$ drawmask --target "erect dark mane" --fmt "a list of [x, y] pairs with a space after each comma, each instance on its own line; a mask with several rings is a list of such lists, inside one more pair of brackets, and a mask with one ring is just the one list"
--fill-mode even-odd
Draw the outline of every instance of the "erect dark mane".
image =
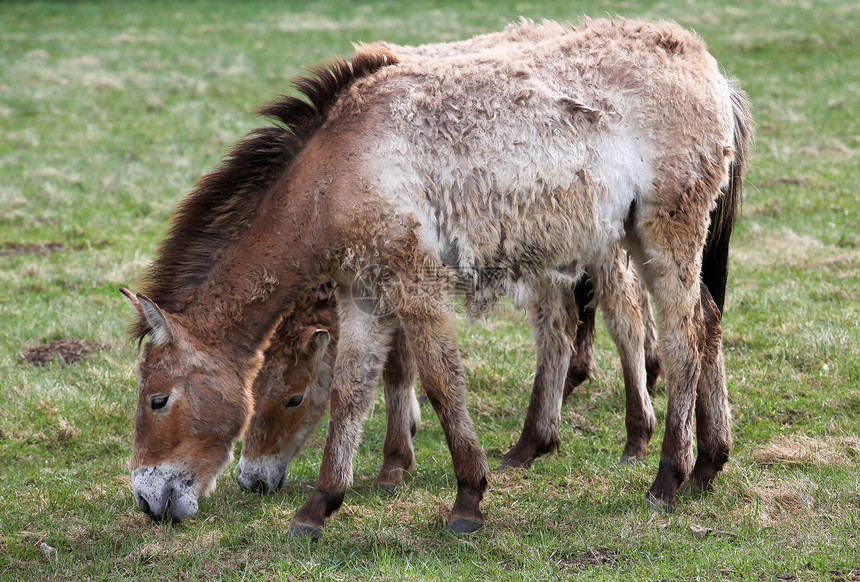
[[[196, 292], [208, 278], [212, 267], [226, 249], [248, 231], [270, 186], [284, 171], [316, 130], [322, 125], [341, 92], [357, 79], [370, 74], [383, 66], [398, 62], [393, 54], [377, 47], [362, 47], [348, 60], [338, 58], [307, 70], [310, 75], [292, 80], [291, 85], [301, 97], [284, 95], [257, 110], [256, 114], [270, 118], [276, 125], [253, 130], [232, 148], [213, 171], [200, 179], [189, 194], [176, 207], [166, 236], [159, 246], [156, 257], [142, 277], [141, 291], [165, 311], [171, 313], [182, 312], [194, 298]], [[132, 326], [130, 333], [139, 340], [151, 331], [145, 319], [141, 316]]]

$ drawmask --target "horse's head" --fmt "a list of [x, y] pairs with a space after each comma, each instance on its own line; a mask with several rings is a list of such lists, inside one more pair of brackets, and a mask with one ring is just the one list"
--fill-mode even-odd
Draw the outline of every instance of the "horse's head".
[[243, 489], [261, 493], [274, 493], [282, 486], [288, 465], [298, 453], [328, 407], [338, 328], [334, 284], [327, 283], [309, 293], [297, 303], [292, 313], [281, 321], [271, 338], [264, 363], [253, 385], [255, 409], [243, 441], [242, 454], [237, 469], [237, 482]]
[[329, 402], [333, 353], [328, 350], [330, 334], [327, 329], [314, 326], [296, 326], [294, 322], [285, 321], [283, 325], [293, 327], [289, 342], [276, 338], [266, 354], [265, 362], [254, 383], [255, 410], [243, 440], [242, 455], [237, 468], [237, 482], [242, 489], [266, 494], [275, 492], [282, 486], [288, 465], [298, 453], [328, 407]]
[[236, 365], [230, 358], [196, 342], [181, 318], [164, 312], [146, 297], [121, 290], [148, 324], [150, 340], [144, 347], [139, 366], [139, 396], [132, 456], [130, 465], [135, 499], [140, 508], [155, 521], [166, 519], [177, 520], [191, 516], [197, 511], [199, 497], [207, 495], [214, 489], [217, 475], [230, 461], [233, 447], [249, 420], [252, 404], [251, 383], [259, 365]]

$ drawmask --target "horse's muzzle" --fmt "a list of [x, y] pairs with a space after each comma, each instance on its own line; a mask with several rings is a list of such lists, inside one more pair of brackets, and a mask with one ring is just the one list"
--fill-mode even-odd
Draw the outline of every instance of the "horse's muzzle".
[[[255, 462], [248, 463], [241, 458], [237, 468], [236, 480], [239, 487], [245, 491], [266, 495], [275, 493], [284, 485], [286, 469], [272, 459], [259, 459]], [[270, 462], [260, 462], [266, 460]]]
[[194, 490], [194, 480], [181, 475], [177, 475], [158, 467], [144, 467], [134, 470], [132, 477], [136, 505], [157, 524], [166, 521], [176, 522], [193, 515], [197, 512], [198, 508], [197, 496]]

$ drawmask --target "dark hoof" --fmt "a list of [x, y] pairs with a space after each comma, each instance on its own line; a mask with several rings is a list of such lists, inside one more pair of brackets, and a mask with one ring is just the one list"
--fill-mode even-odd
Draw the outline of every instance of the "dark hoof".
[[459, 517], [453, 516], [444, 531], [451, 535], [458, 536], [471, 534], [476, 532], [481, 529], [483, 525], [483, 521], [471, 519], [463, 517]]
[[660, 514], [671, 514], [674, 510], [674, 504], [667, 503], [654, 496], [651, 492], [647, 492], [645, 498], [645, 506], [653, 512]]
[[396, 484], [386, 483], [377, 483], [376, 488], [379, 493], [387, 497], [393, 497], [396, 493], [398, 488]]
[[514, 463], [503, 460], [495, 470], [494, 472], [500, 473], [511, 472], [522, 469], [526, 469], [529, 467], [527, 465], [523, 465], [518, 463]]
[[641, 460], [634, 456], [622, 455], [619, 463], [623, 466], [635, 466], [640, 464]]
[[524, 469], [529, 469], [533, 459], [531, 459], [524, 461], [512, 456], [509, 454], [504, 456], [497, 470], [501, 472], [509, 470]]
[[323, 529], [313, 525], [292, 523], [289, 528], [287, 534], [289, 537], [296, 538], [310, 538], [313, 542], [321, 538], [323, 534]]

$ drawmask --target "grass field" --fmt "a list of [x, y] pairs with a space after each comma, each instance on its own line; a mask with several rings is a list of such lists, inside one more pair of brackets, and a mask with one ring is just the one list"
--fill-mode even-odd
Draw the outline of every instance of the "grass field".
[[[777, 0], [721, 6], [705, 1], [498, 2], [441, 0], [283, 3], [143, 0], [136, 2], [2, 2], [0, 18], [0, 580], [72, 580], [76, 579], [495, 580], [860, 580], [860, 33], [860, 13], [854, 0]], [[407, 44], [458, 39], [500, 28], [521, 16], [576, 21], [584, 13], [673, 19], [697, 31], [726, 70], [739, 79], [752, 100], [758, 133], [742, 220], [736, 232], [724, 327], [729, 389], [734, 421], [734, 454], [710, 497], [682, 501], [672, 516], [656, 516], [641, 508], [643, 495], [655, 475], [663, 426], [657, 430], [647, 464], [630, 468], [617, 465], [623, 442], [623, 391], [617, 354], [599, 326], [595, 377], [574, 393], [563, 412], [561, 452], [538, 461], [529, 471], [493, 474], [484, 507], [489, 520], [482, 533], [461, 540], [440, 533], [456, 489], [451, 463], [438, 422], [428, 408], [416, 444], [419, 466], [393, 500], [375, 494], [372, 483], [381, 454], [385, 412], [381, 397], [374, 406], [356, 462], [355, 485], [318, 544], [286, 538], [288, 521], [313, 487], [325, 434], [321, 425], [281, 493], [264, 499], [239, 492], [233, 463], [195, 517], [177, 526], [156, 526], [134, 507], [128, 471], [135, 411], [137, 347], [124, 334], [133, 314], [116, 289], [132, 287], [156, 248], [175, 202], [256, 122], [249, 111], [287, 89], [287, 81], [304, 65], [351, 51], [351, 41], [388, 40]], [[493, 466], [520, 432], [534, 368], [530, 333], [521, 313], [510, 311], [478, 323], [458, 322], [468, 377], [470, 413]], [[65, 338], [109, 345], [76, 364], [29, 365], [22, 360], [22, 350]], [[666, 401], [662, 392], [653, 403], [662, 424]]]

